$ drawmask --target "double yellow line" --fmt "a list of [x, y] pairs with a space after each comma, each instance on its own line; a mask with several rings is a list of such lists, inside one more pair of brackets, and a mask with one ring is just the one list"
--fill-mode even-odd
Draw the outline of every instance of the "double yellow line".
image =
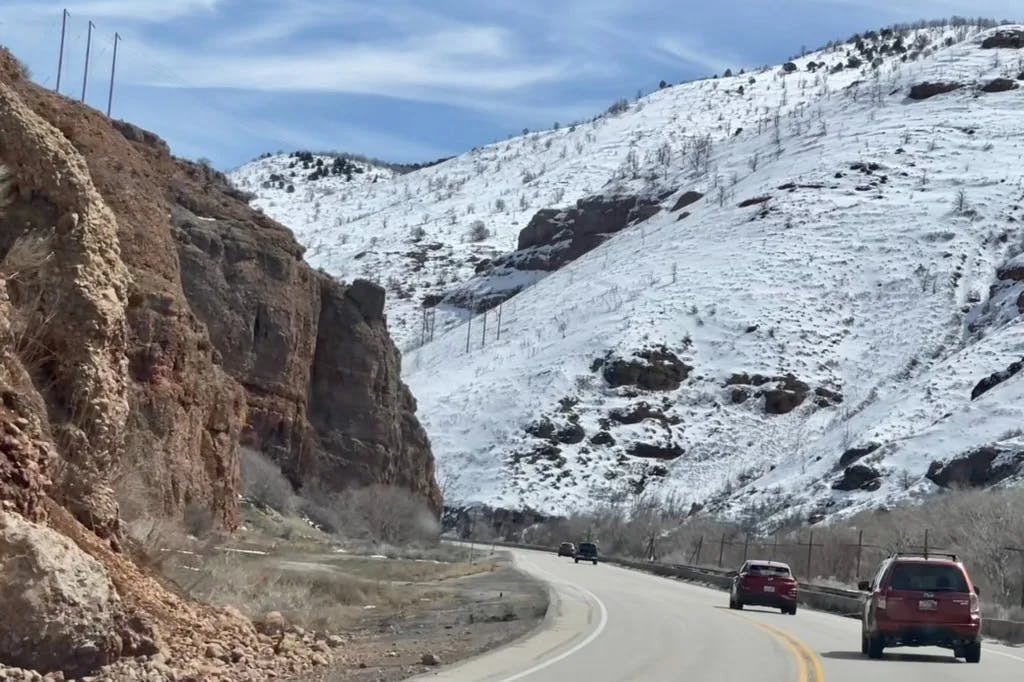
[[769, 633], [792, 652], [797, 661], [798, 669], [798, 682], [825, 682], [824, 673], [820, 659], [813, 651], [802, 642], [788, 633], [775, 627], [749, 617], [741, 616], [747, 621]]

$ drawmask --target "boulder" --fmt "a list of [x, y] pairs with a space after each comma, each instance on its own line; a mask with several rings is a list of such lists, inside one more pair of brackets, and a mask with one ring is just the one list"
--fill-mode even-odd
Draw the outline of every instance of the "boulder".
[[570, 422], [557, 431], [555, 437], [558, 442], [565, 444], [576, 444], [582, 442], [585, 437], [585, 431], [580, 425]]
[[556, 430], [554, 424], [548, 418], [544, 417], [527, 425], [524, 430], [529, 434], [537, 438], [546, 439], [552, 439], [555, 435]]
[[945, 488], [979, 488], [994, 485], [1021, 472], [1024, 468], [1024, 451], [1017, 449], [992, 446], [985, 446], [944, 462], [938, 461], [933, 462], [925, 476], [938, 486]]
[[997, 78], [985, 84], [981, 89], [984, 93], [993, 93], [1004, 92], [1018, 89], [1020, 86], [1013, 80], [1006, 78]]
[[105, 568], [70, 540], [51, 529], [28, 521], [15, 514], [0, 511], [0, 602], [3, 606], [3, 625], [0, 629], [0, 662], [43, 672], [61, 671], [72, 676], [87, 675], [119, 658], [123, 645], [119, 632], [119, 623], [123, 618], [121, 602]]
[[594, 445], [601, 446], [607, 446], [614, 445], [616, 442], [613, 436], [607, 431], [602, 430], [591, 437], [589, 442]]
[[674, 460], [686, 453], [682, 448], [672, 443], [664, 444], [655, 444], [643, 442], [638, 442], [629, 447], [628, 452], [632, 456], [637, 457], [664, 460]]
[[856, 464], [846, 468], [842, 477], [832, 485], [832, 489], [842, 491], [851, 491], [869, 488], [876, 489], [878, 486], [873, 483], [879, 480], [881, 475], [876, 469], [865, 465]]
[[694, 368], [685, 364], [670, 350], [663, 346], [639, 351], [632, 359], [611, 358], [604, 360], [602, 375], [610, 387], [632, 386], [653, 391], [669, 391], [678, 389]]
[[765, 404], [765, 413], [777, 415], [787, 414], [801, 405], [806, 397], [806, 393], [802, 393], [783, 389], [773, 389], [764, 392]]
[[924, 82], [912, 86], [908, 97], [913, 100], [924, 100], [942, 94], [954, 91], [963, 87], [961, 83], [951, 82]]

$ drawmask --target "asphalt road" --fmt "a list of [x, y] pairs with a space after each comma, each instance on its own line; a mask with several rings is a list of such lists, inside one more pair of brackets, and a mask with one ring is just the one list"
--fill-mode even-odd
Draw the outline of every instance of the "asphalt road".
[[514, 550], [518, 567], [548, 582], [554, 595], [546, 622], [534, 635], [497, 651], [414, 679], [441, 682], [573, 682], [577, 680], [591, 682], [730, 682], [734, 680], [762, 680], [769, 682], [958, 682], [974, 680], [992, 682], [1024, 680], [1024, 650], [985, 642], [981, 664], [962, 663], [944, 649], [889, 649], [882, 660], [872, 661], [860, 654], [860, 622], [806, 609], [791, 617], [772, 610], [747, 607], [743, 612], [729, 611], [725, 592], [607, 565], [575, 564], [572, 560], [545, 553]]

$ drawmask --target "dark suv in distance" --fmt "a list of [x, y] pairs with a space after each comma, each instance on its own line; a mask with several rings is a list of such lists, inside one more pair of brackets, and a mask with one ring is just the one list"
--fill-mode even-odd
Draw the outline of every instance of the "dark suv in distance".
[[745, 605], [779, 608], [785, 614], [793, 615], [797, 613], [797, 595], [798, 585], [788, 565], [780, 562], [751, 560], [746, 561], [734, 577], [731, 588], [729, 606], [732, 609], [742, 610]]
[[576, 553], [574, 557], [574, 562], [578, 564], [581, 560], [586, 561], [591, 561], [595, 566], [598, 562], [598, 552], [596, 544], [592, 542], [582, 542], [577, 546]]
[[981, 616], [979, 595], [964, 566], [955, 554], [894, 554], [883, 562], [873, 580], [861, 582], [858, 587], [869, 594], [863, 606], [862, 653], [874, 659], [882, 658], [885, 647], [908, 646], [934, 646], [952, 649], [955, 656], [977, 664], [981, 657]]

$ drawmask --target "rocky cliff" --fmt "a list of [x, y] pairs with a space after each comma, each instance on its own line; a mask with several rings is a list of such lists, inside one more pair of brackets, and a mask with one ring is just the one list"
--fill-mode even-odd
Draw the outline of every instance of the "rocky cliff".
[[[400, 379], [400, 357], [389, 336], [383, 312], [383, 290], [369, 283], [340, 284], [302, 262], [302, 251], [287, 229], [249, 208], [244, 197], [213, 169], [175, 159], [161, 139], [32, 85], [14, 58], [0, 49], [0, 340], [0, 510], [33, 522], [48, 522], [111, 570], [114, 554], [96, 555], [119, 548], [125, 489], [135, 512], [172, 517], [198, 509], [229, 529], [239, 523], [239, 450], [242, 443], [271, 453], [299, 488], [312, 482], [329, 489], [376, 483], [403, 487], [441, 509], [429, 443], [415, 416], [415, 401]], [[69, 670], [111, 660], [132, 648], [123, 634], [90, 658], [52, 663]], [[11, 546], [45, 536], [10, 521]]]

